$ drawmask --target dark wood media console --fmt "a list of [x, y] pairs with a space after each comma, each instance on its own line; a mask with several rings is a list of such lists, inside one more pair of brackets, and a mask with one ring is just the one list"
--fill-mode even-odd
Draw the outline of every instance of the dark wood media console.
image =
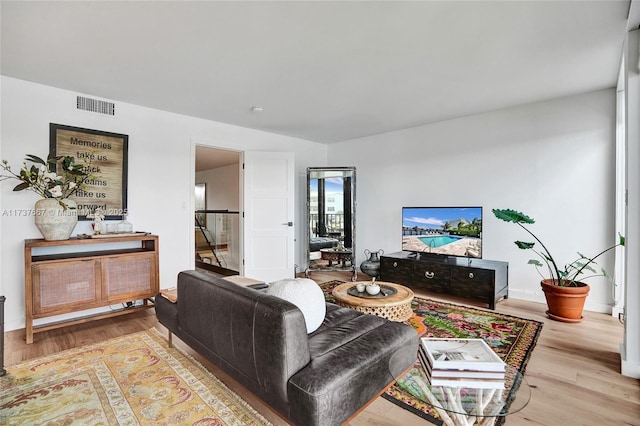
[[490, 309], [495, 309], [496, 301], [508, 298], [508, 262], [470, 258], [450, 257], [426, 255], [418, 255], [412, 258], [409, 252], [398, 252], [381, 256], [380, 275], [380, 281], [392, 282], [415, 288], [420, 288], [425, 290], [479, 301], [487, 304]]

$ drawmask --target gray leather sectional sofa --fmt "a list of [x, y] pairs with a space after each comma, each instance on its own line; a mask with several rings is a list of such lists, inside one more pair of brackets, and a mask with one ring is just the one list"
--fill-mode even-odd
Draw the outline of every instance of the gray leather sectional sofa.
[[293, 304], [264, 292], [232, 283], [205, 272], [187, 271], [179, 273], [177, 285], [178, 300], [175, 304], [158, 295], [154, 302], [158, 320], [180, 339], [251, 391], [292, 424], [303, 426], [326, 426], [343, 424], [389, 386], [398, 375], [413, 365], [417, 355], [418, 335], [412, 327], [328, 303], [325, 319], [317, 331], [307, 334], [302, 312]]

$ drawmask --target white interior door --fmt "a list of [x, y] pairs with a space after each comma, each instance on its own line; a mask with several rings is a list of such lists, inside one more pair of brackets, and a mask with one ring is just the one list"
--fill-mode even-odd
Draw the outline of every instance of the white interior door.
[[244, 259], [243, 274], [248, 277], [270, 282], [281, 279], [294, 277], [294, 203], [295, 199], [294, 178], [294, 154], [286, 152], [261, 152], [249, 151], [244, 153], [243, 188], [243, 249]]

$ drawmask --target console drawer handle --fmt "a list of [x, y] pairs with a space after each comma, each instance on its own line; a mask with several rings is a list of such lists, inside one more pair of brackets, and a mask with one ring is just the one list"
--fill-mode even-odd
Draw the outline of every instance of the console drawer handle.
[[425, 272], [425, 277], [429, 279], [433, 279], [435, 275], [435, 273], [434, 272], [426, 271]]
[[393, 266], [394, 268], [398, 266], [398, 263], [397, 262], [393, 262]]
[[468, 275], [470, 279], [473, 279], [474, 277], [474, 275], [471, 271]]

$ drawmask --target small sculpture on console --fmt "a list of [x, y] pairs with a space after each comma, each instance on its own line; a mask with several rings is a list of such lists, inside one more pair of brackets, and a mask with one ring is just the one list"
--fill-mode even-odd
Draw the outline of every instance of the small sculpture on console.
[[99, 208], [96, 208], [93, 215], [92, 214], [93, 220], [93, 224], [92, 224], [94, 232], [94, 234], [102, 234], [104, 230], [104, 221], [105, 217], [104, 212], [102, 208], [98, 207]]

